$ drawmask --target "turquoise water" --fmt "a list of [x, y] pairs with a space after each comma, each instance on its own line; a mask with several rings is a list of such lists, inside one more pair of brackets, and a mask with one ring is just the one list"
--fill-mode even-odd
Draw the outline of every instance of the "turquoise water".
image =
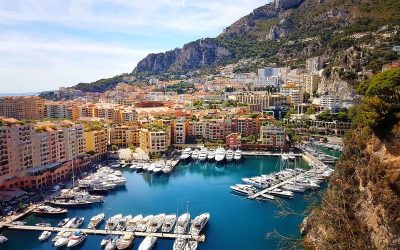
[[[128, 180], [126, 187], [107, 195], [104, 203], [88, 208], [69, 209], [68, 217], [85, 216], [84, 228], [92, 216], [102, 212], [106, 213], [106, 218], [118, 213], [135, 215], [140, 213], [144, 215], [162, 213], [176, 213], [177, 209], [179, 214], [183, 213], [186, 209], [187, 200], [189, 203], [189, 211], [193, 217], [204, 212], [210, 212], [211, 219], [203, 232], [206, 236], [206, 242], [199, 244], [198, 249], [225, 249], [229, 250], [242, 249], [276, 249], [277, 245], [276, 240], [266, 238], [266, 234], [274, 230], [286, 236], [300, 237], [299, 226], [303, 218], [299, 216], [291, 216], [283, 218], [277, 218], [277, 209], [275, 204], [271, 202], [259, 202], [247, 199], [230, 193], [229, 186], [241, 182], [241, 177], [248, 177], [268, 173], [276, 170], [278, 158], [262, 158], [251, 157], [243, 159], [240, 163], [232, 163], [220, 165], [213, 163], [181, 163], [170, 176], [163, 175], [159, 176], [135, 173], [124, 169], [124, 175]], [[16, 231], [6, 230], [2, 232], [9, 240], [6, 244], [0, 245], [0, 249], [14, 250], [31, 249], [53, 249], [51, 240], [41, 243], [37, 239], [41, 232]], [[296, 211], [301, 211], [305, 209], [307, 202], [302, 194], [296, 194], [294, 199], [286, 200], [292, 209]], [[90, 235], [78, 249], [99, 249], [102, 237]], [[63, 218], [42, 218], [31, 215], [24, 220], [31, 224], [46, 221], [55, 225]], [[172, 249], [173, 241], [159, 239], [155, 249]], [[133, 249], [137, 249], [143, 238], [137, 238]], [[104, 228], [104, 224], [100, 227]]]

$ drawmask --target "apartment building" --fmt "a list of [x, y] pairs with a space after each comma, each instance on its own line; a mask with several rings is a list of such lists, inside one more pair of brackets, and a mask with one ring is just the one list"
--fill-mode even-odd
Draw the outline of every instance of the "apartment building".
[[289, 97], [290, 103], [293, 105], [298, 104], [303, 102], [303, 91], [300, 84], [291, 83], [287, 83], [281, 86], [281, 95]]
[[77, 105], [74, 104], [70, 102], [60, 102], [47, 101], [44, 105], [44, 114], [45, 118], [58, 119], [68, 119], [73, 121], [77, 121], [82, 115], [80, 114], [80, 110]]
[[122, 146], [126, 147], [131, 145], [135, 146], [139, 146], [140, 145], [139, 134], [140, 130], [137, 126], [133, 126], [121, 125], [119, 126], [114, 126], [109, 128], [109, 144], [112, 145]]
[[342, 106], [342, 101], [340, 97], [341, 96], [329, 95], [325, 95], [320, 97], [320, 106], [322, 110], [328, 110], [333, 113], [335, 113], [339, 112], [339, 111]]
[[85, 152], [93, 156], [93, 160], [98, 161], [102, 159], [105, 155], [107, 151], [108, 139], [108, 135], [107, 130], [103, 129], [98, 130], [84, 131], [85, 147]]
[[44, 100], [39, 97], [33, 96], [22, 96], [20, 97], [4, 97], [0, 98], [0, 116], [18, 119], [44, 119]]
[[318, 90], [318, 85], [320, 81], [320, 77], [318, 75], [314, 74], [303, 74], [303, 92], [308, 92], [306, 93], [312, 94]]
[[174, 121], [172, 122], [171, 131], [172, 144], [185, 144], [186, 142], [186, 137], [188, 136], [189, 128], [189, 122], [184, 120], [180, 120], [182, 121]]
[[150, 124], [145, 128], [141, 129], [139, 133], [140, 141], [140, 146], [142, 150], [149, 154], [161, 153], [165, 153], [171, 145], [171, 128], [166, 126], [161, 126]]
[[224, 119], [213, 119], [204, 121], [205, 123], [205, 134], [204, 138], [208, 140], [224, 140], [227, 132], [225, 128], [225, 123]]
[[270, 94], [262, 92], [241, 92], [243, 93], [238, 93], [234, 95], [233, 96], [234, 99], [239, 102], [244, 103], [258, 105], [260, 106], [262, 110], [267, 109], [273, 108], [274, 107], [286, 105], [289, 103], [290, 99], [287, 97], [282, 95]]
[[229, 148], [233, 150], [240, 149], [241, 147], [241, 135], [238, 133], [232, 133], [226, 136], [226, 144]]
[[262, 126], [260, 129], [260, 135], [259, 140], [261, 144], [271, 148], [282, 148], [285, 146], [286, 142], [286, 135], [284, 130], [282, 126], [277, 126], [270, 124], [271, 125]]
[[257, 127], [257, 122], [255, 118], [247, 117], [236, 117], [232, 118], [232, 132], [234, 133], [238, 133], [244, 136], [254, 135], [258, 134]]

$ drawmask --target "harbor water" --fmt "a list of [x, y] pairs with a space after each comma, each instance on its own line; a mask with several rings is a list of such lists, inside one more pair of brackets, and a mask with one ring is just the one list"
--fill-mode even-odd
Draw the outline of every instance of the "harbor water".
[[[206, 237], [205, 243], [200, 243], [198, 249], [234, 250], [253, 249], [277, 249], [278, 240], [265, 237], [268, 233], [275, 230], [282, 235], [300, 239], [299, 226], [303, 219], [301, 215], [289, 216], [282, 218], [277, 218], [278, 208], [273, 202], [260, 202], [232, 194], [229, 187], [238, 183], [242, 183], [241, 178], [265, 174], [279, 170], [278, 157], [245, 157], [238, 163], [234, 162], [219, 164], [212, 162], [197, 162], [179, 163], [174, 172], [169, 175], [153, 175], [145, 173], [141, 174], [127, 169], [122, 171], [127, 180], [126, 187], [112, 192], [105, 197], [105, 202], [86, 208], [70, 208], [66, 217], [85, 216], [84, 228], [86, 227], [90, 218], [95, 215], [104, 212], [107, 218], [115, 214], [134, 215], [141, 214], [145, 215], [163, 213], [184, 213], [188, 207], [189, 211], [193, 218], [201, 213], [208, 212], [212, 215], [203, 232]], [[51, 239], [55, 234], [45, 242], [38, 242], [39, 232], [4, 230], [1, 232], [10, 240], [4, 244], [0, 245], [0, 249], [14, 250], [33, 249], [54, 249]], [[295, 194], [295, 198], [285, 200], [294, 211], [303, 212], [309, 201], [304, 198], [304, 194]], [[24, 219], [29, 226], [43, 221], [50, 222], [54, 227], [63, 217], [39, 217], [30, 215]], [[85, 243], [74, 249], [100, 249], [100, 243], [102, 236], [89, 235]], [[158, 239], [155, 249], [172, 249], [173, 240]], [[143, 238], [137, 238], [132, 249], [137, 249]], [[305, 163], [301, 162], [302, 167], [306, 167]], [[104, 229], [104, 223], [99, 227]]]

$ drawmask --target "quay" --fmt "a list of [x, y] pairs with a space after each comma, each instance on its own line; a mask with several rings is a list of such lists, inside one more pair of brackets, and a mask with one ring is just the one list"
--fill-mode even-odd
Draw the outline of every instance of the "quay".
[[[278, 152], [271, 152], [253, 151], [242, 151], [242, 155], [245, 156], [278, 156], [278, 157], [282, 156], [282, 153]], [[300, 157], [304, 155], [300, 153], [293, 153], [293, 156]]]
[[97, 235], [110, 235], [108, 234], [117, 235], [124, 235], [128, 233], [133, 233], [135, 237], [140, 237], [153, 236], [159, 238], [175, 239], [179, 237], [180, 238], [202, 242], [206, 241], [205, 240], [205, 235], [195, 236], [188, 234], [161, 233], [134, 232], [120, 231], [113, 231], [97, 229], [89, 229], [69, 228], [51, 227], [33, 226], [23, 225], [3, 224], [3, 226], [13, 230], [39, 231], [43, 231], [58, 232], [62, 231], [67, 232], [73, 232], [79, 230], [84, 233], [88, 234]]

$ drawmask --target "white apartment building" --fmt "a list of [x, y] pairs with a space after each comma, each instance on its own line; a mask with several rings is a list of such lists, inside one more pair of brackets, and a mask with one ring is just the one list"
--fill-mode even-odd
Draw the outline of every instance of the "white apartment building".
[[260, 136], [259, 141], [260, 139], [261, 144], [266, 145], [270, 147], [277, 147], [281, 148], [285, 146], [286, 139], [286, 135], [284, 130], [282, 126], [277, 126], [270, 124], [271, 125], [261, 126], [260, 131]]
[[342, 106], [342, 101], [340, 97], [341, 96], [330, 95], [320, 96], [320, 105], [321, 109], [325, 110], [329, 110], [330, 112], [335, 113], [339, 112], [339, 111]]

